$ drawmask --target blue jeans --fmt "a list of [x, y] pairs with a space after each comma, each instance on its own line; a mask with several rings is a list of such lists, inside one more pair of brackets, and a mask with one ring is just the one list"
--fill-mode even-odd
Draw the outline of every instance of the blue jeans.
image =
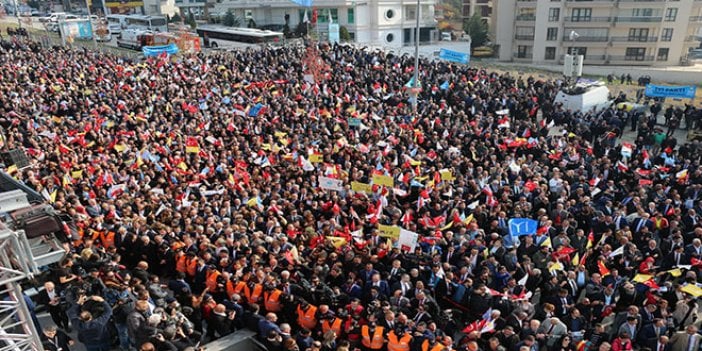
[[120, 347], [121, 348], [125, 350], [129, 349], [130, 345], [130, 341], [128, 333], [128, 328], [126, 323], [115, 323], [115, 325], [118, 335]]

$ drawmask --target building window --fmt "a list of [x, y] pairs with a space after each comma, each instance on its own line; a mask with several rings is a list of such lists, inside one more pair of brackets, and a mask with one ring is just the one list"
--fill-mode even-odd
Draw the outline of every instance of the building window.
[[389, 43], [393, 42], [394, 38], [394, 35], [391, 33], [390, 33], [386, 35], [386, 41]]
[[528, 52], [528, 46], [527, 46], [522, 45], [518, 46], [517, 58], [527, 58]]
[[575, 8], [572, 10], [571, 17], [571, 21], [576, 22], [587, 22], [591, 21], [592, 13], [592, 9], [590, 8]]
[[335, 23], [338, 23], [338, 9], [326, 9], [322, 10], [318, 10], [318, 22], [321, 23], [329, 23], [330, 21], [330, 16], [331, 14], [331, 19], [333, 19]]
[[676, 19], [678, 12], [678, 8], [667, 8], [665, 14], [665, 18], [663, 19], [667, 22], [672, 22], [676, 21]]
[[646, 48], [626, 48], [625, 56], [625, 60], [630, 61], [643, 61], [645, 60]]
[[534, 38], [534, 32], [535, 28], [533, 27], [517, 27], [516, 29], [515, 38], [518, 40], [533, 40]]
[[661, 41], [669, 42], [672, 41], [673, 32], [673, 28], [663, 28], [661, 34]]
[[648, 39], [649, 33], [649, 29], [647, 28], [630, 28], [629, 30], [628, 41], [633, 41], [646, 42]]
[[653, 15], [653, 9], [651, 8], [637, 8], [632, 10], [632, 16], [635, 17], [652, 17]]
[[568, 49], [567, 53], [573, 55], [581, 55], [586, 56], [587, 54], [587, 47], [568, 47]]
[[550, 27], [552, 28], [547, 28], [547, 36], [546, 40], [550, 41], [554, 41], [558, 40], [558, 28], [556, 27]]
[[549, 22], [557, 22], [559, 21], [560, 13], [560, 8], [549, 8], [549, 12], [548, 19]]
[[659, 48], [658, 51], [657, 57], [657, 61], [667, 61], [668, 59], [669, 52], [669, 48]]
[[349, 8], [347, 11], [347, 23], [350, 24], [354, 24], [355, 20], [355, 12], [353, 8]]
[[545, 50], [545, 60], [555, 60], [556, 56], [556, 47], [546, 47]]
[[390, 9], [385, 12], [385, 18], [388, 19], [392, 19], [394, 16], [395, 15], [393, 10], [391, 9]]

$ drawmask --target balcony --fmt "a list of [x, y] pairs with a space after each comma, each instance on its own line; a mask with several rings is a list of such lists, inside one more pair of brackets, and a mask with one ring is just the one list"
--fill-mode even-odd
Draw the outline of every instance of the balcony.
[[565, 17], [564, 20], [565, 22], [574, 23], [586, 23], [601, 22], [599, 23], [610, 22], [612, 19], [612, 17]]
[[536, 16], [534, 14], [530, 14], [528, 15], [517, 15], [515, 18], [516, 21], [535, 21]]
[[650, 23], [657, 22], [661, 22], [663, 18], [662, 16], [652, 16], [642, 17], [644, 16], [624, 17], [619, 16], [614, 18], [615, 22], [638, 22], [636, 23], [645, 22]]
[[[610, 39], [606, 36], [579, 36], [575, 41], [576, 43], [585, 42], [608, 42], [609, 40]], [[565, 42], [566, 41], [570, 41], [570, 37], [568, 36], [563, 36], [562, 40]]]
[[697, 42], [701, 41], [701, 40], [700, 36], [692, 35], [690, 35], [685, 38], [685, 42]]
[[689, 18], [689, 22], [691, 22], [702, 23], [702, 16], [693, 16]]
[[515, 40], [525, 40], [529, 41], [534, 40], [534, 36], [533, 34], [531, 35], [515, 35]]
[[639, 43], [656, 42], [658, 41], [658, 37], [612, 37], [611, 40], [613, 42], [632, 42]]
[[611, 61], [623, 61], [629, 63], [634, 64], [638, 62], [642, 63], [655, 61], [655, 56], [651, 55], [652, 56], [617, 56], [611, 55], [613, 56], [608, 56], [608, 60]]
[[513, 53], [513, 59], [516, 60], [529, 60], [533, 59], [533, 53], [521, 53], [523, 54], [517, 53]]
[[[601, 62], [606, 60], [608, 56], [604, 55], [585, 55], [584, 57], [584, 61], [587, 62], [591, 63], [596, 62]], [[563, 61], [565, 55], [561, 55], [560, 60], [561, 61]]]
[[618, 2], [628, 3], [633, 2], [655, 2], [664, 3], [668, 0], [618, 0]]
[[612, 7], [615, 0], [565, 0], [565, 6], [570, 7], [586, 6], [591, 7]]

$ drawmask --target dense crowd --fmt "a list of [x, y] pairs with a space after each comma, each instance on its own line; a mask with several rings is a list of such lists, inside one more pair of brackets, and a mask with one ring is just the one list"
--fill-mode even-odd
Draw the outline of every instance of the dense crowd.
[[[132, 60], [80, 49], [50, 48], [17, 39], [3, 42], [0, 57], [0, 119], [6, 148], [24, 148], [35, 166], [10, 172], [74, 219], [77, 229], [65, 259], [52, 269], [39, 298], [56, 324], [42, 328], [47, 350], [68, 350], [72, 329], [88, 350], [188, 350], [246, 327], [271, 351], [540, 351], [606, 351], [611, 350], [698, 351], [699, 270], [702, 265], [702, 176], [700, 143], [679, 143], [673, 135], [655, 131], [657, 121], [647, 112], [612, 108], [596, 113], [565, 110], [552, 100], [561, 87], [558, 81], [514, 76], [451, 63], [421, 59], [416, 113], [412, 88], [413, 58], [348, 46], [274, 48]], [[515, 236], [508, 223], [521, 217], [537, 220], [536, 234]], [[639, 128], [635, 142], [621, 143], [622, 132], [632, 120]], [[698, 111], [690, 105], [680, 116], [697, 118]], [[656, 114], [665, 107], [659, 102], [649, 102]]]

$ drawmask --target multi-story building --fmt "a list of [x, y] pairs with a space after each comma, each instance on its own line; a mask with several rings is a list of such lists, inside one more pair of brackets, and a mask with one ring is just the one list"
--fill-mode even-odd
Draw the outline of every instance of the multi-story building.
[[[499, 60], [535, 63], [561, 63], [565, 54], [570, 53], [584, 55], [584, 63], [596, 65], [649, 65], [664, 66], [679, 65], [686, 62], [689, 49], [700, 46], [698, 33], [702, 23], [702, 0], [496, 0], [495, 44], [499, 45]], [[571, 36], [572, 31], [578, 34]]]
[[175, 0], [144, 0], [143, 4], [144, 14], [147, 15], [164, 15], [173, 16], [179, 12]]
[[[417, 0], [314, 0], [314, 8], [305, 8], [296, 5], [289, 0], [218, 0], [210, 11], [212, 13], [223, 14], [229, 9], [233, 10], [236, 16], [247, 21], [252, 20], [259, 26], [286, 24], [286, 14], [289, 28], [293, 29], [303, 22], [306, 12], [308, 20], [312, 18], [312, 13], [316, 10], [317, 24], [311, 27], [311, 32], [316, 33], [323, 38], [327, 37], [330, 18], [341, 26], [345, 26], [354, 42], [390, 47], [400, 47], [414, 43], [414, 37], [416, 26]], [[420, 42], [438, 41], [438, 32], [436, 28], [435, 7], [436, 0], [420, 0]], [[176, 6], [195, 4], [203, 2], [203, 0], [176, 0]]]
[[483, 20], [490, 26], [492, 19], [492, 8], [493, 0], [463, 0], [462, 14], [463, 18], [468, 18], [472, 17], [477, 12]]

